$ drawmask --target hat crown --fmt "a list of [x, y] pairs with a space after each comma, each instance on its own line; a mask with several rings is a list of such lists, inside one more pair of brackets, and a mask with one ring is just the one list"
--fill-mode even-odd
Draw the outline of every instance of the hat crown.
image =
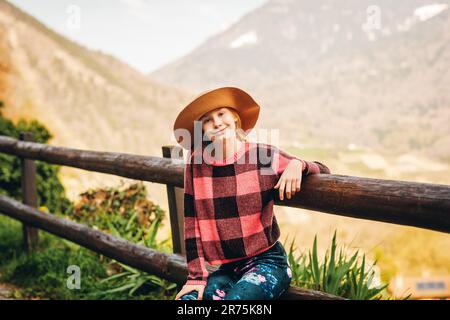
[[[221, 87], [201, 94], [186, 106], [178, 115], [173, 128], [176, 141], [186, 149], [190, 149], [194, 143], [194, 121], [198, 120], [203, 114], [221, 107], [229, 107], [235, 110], [238, 114], [241, 120], [241, 127], [244, 131], [251, 130], [255, 125], [259, 116], [260, 107], [252, 97], [243, 90], [235, 87]], [[179, 132], [178, 129], [184, 129], [188, 131]], [[187, 134], [190, 135], [189, 139], [185, 139]]]

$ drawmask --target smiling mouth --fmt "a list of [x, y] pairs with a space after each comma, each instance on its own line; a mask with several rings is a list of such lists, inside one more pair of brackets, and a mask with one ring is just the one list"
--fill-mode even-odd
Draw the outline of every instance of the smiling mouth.
[[220, 130], [215, 132], [214, 135], [224, 132], [224, 130], [228, 127], [226, 127]]

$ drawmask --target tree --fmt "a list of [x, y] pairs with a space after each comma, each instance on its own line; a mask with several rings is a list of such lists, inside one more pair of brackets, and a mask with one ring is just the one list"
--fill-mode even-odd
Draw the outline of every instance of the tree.
[[[60, 166], [54, 165], [39, 161], [36, 161], [37, 177], [38, 205], [40, 207], [45, 206], [52, 213], [60, 213], [65, 214], [67, 211], [72, 209], [73, 205], [65, 194], [65, 190], [58, 177]], [[0, 194], [8, 196], [19, 201], [23, 201], [21, 183], [21, 165], [18, 157], [0, 153]], [[32, 132], [36, 143], [47, 143], [52, 137], [51, 133], [42, 124], [35, 120], [28, 122], [22, 119], [15, 125], [11, 120], [4, 118], [2, 111], [4, 104], [0, 100], [0, 134], [14, 138], [19, 139], [20, 132]]]

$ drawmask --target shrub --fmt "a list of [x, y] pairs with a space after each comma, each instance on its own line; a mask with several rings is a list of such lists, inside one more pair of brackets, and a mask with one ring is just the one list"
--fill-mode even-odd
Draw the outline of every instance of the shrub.
[[[148, 200], [145, 186], [140, 181], [121, 190], [112, 188], [102, 189], [91, 189], [81, 194], [81, 199], [75, 204], [74, 210], [67, 216], [72, 219], [124, 239], [167, 253], [173, 252], [169, 238], [160, 243], [156, 243], [156, 236], [165, 216], [164, 212], [159, 206]], [[102, 298], [115, 293], [126, 293], [130, 296], [157, 291], [161, 292], [160, 296], [164, 297], [171, 294], [171, 290], [175, 289], [176, 285], [142, 271], [135, 269], [113, 260], [108, 260], [108, 266], [111, 276], [101, 281], [106, 285], [112, 286], [113, 288], [102, 292], [98, 291], [95, 295]]]
[[292, 285], [326, 292], [332, 294], [350, 299], [366, 300], [371, 299], [380, 299], [387, 296], [386, 289], [389, 285], [374, 286], [374, 280], [375, 272], [373, 266], [367, 267], [365, 254], [358, 260], [358, 250], [349, 258], [341, 247], [338, 258], [336, 255], [336, 231], [335, 231], [330, 248], [327, 249], [323, 260], [319, 261], [317, 250], [317, 236], [315, 236], [312, 251], [310, 249], [307, 255], [303, 253], [298, 256], [294, 256], [295, 249], [294, 244], [295, 239], [291, 242], [288, 255], [288, 260], [292, 270]]
[[[66, 198], [64, 188], [58, 178], [58, 174], [60, 166], [48, 164], [40, 161], [36, 161], [37, 181], [38, 203], [39, 207], [44, 206], [48, 208], [50, 212], [55, 213], [71, 211], [71, 204], [70, 200]], [[2, 153], [0, 153], [0, 194], [8, 196], [22, 202], [21, 175], [21, 163], [20, 158]], [[29, 121], [21, 120], [15, 125], [12, 121], [3, 117], [1, 110], [3, 105], [0, 101], [0, 135], [3, 135], [18, 139], [21, 132], [29, 132], [33, 133], [35, 142], [42, 143], [47, 143], [52, 136], [46, 128], [36, 120]]]

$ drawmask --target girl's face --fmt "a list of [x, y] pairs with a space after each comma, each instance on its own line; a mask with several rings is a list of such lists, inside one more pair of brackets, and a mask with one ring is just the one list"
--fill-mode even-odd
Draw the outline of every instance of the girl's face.
[[211, 111], [203, 115], [200, 119], [202, 122], [202, 128], [204, 133], [211, 141], [215, 141], [217, 139], [226, 139], [235, 136], [236, 124], [237, 119], [229, 109], [225, 107], [221, 107]]

